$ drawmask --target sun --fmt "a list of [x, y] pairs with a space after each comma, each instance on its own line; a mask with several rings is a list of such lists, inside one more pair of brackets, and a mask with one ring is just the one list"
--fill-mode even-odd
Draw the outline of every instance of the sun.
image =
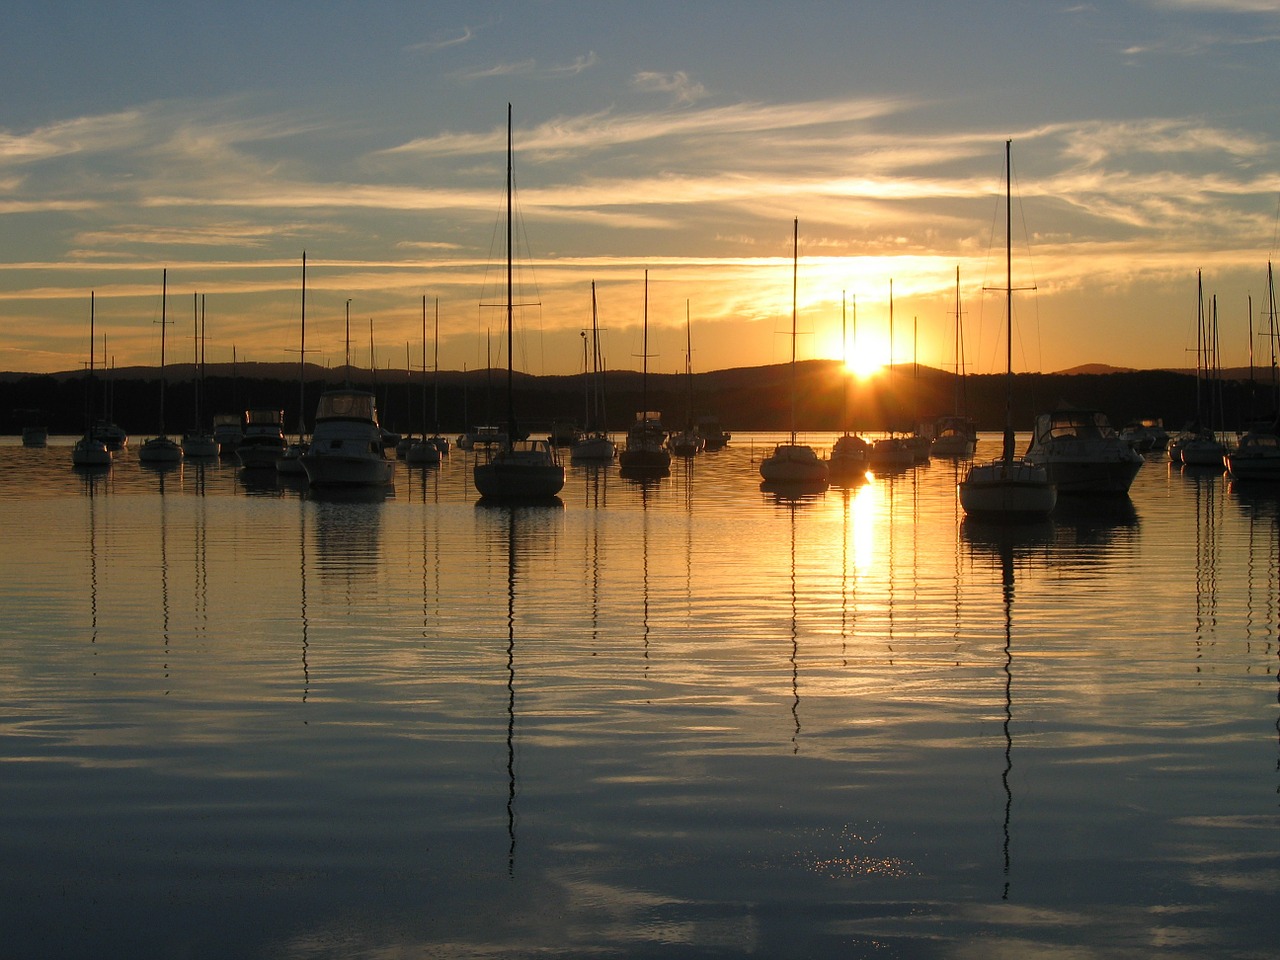
[[855, 340], [851, 339], [845, 365], [847, 371], [861, 380], [867, 380], [879, 375], [889, 362], [889, 352], [887, 340], [879, 337], [873, 332], [859, 334]]

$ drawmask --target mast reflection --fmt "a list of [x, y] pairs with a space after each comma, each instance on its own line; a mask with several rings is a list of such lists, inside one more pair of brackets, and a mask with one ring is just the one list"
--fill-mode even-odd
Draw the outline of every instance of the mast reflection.
[[985, 523], [966, 517], [961, 523], [961, 534], [975, 556], [994, 556], [1000, 570], [1003, 623], [1003, 709], [1004, 763], [1001, 779], [1005, 800], [1003, 821], [1002, 866], [1003, 885], [1001, 899], [1007, 901], [1011, 894], [1012, 867], [1011, 826], [1014, 799], [1012, 785], [1012, 773], [1014, 764], [1013, 709], [1014, 649], [1013, 614], [1015, 595], [1015, 559], [1019, 552], [1026, 554], [1031, 548], [1050, 546], [1053, 542], [1054, 528], [1052, 521], [1030, 524], [1011, 524]]

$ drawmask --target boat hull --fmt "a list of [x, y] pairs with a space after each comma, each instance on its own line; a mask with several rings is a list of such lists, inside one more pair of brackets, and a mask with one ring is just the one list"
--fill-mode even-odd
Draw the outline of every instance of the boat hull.
[[305, 446], [298, 444], [289, 444], [282, 455], [275, 461], [275, 468], [278, 474], [290, 476], [306, 476], [301, 459], [305, 451]]
[[216, 458], [220, 452], [218, 443], [210, 436], [200, 436], [184, 437], [181, 444], [185, 458]]
[[617, 448], [614, 441], [605, 436], [590, 436], [577, 441], [570, 450], [571, 461], [578, 462], [596, 461], [611, 462], [617, 455]]
[[440, 464], [442, 457], [439, 447], [429, 439], [413, 441], [405, 451], [404, 458], [407, 464], [415, 466], [432, 466]]
[[872, 468], [889, 469], [901, 469], [912, 466], [918, 462], [915, 449], [905, 438], [884, 438], [873, 442], [869, 455], [869, 460]]
[[242, 467], [246, 469], [274, 469], [277, 462], [285, 453], [286, 445], [278, 442], [262, 443], [245, 439], [236, 450], [236, 455]]
[[163, 464], [168, 463], [180, 463], [183, 458], [182, 448], [177, 442], [166, 436], [162, 436], [149, 439], [143, 442], [138, 451], [138, 460], [143, 463]]
[[1021, 521], [1045, 519], [1057, 504], [1057, 489], [1043, 468], [1017, 461], [1009, 462], [997, 461], [992, 463], [972, 467], [958, 487], [960, 503], [966, 514], [979, 519], [995, 521]]
[[394, 470], [394, 461], [370, 455], [349, 455], [334, 453], [319, 453], [307, 452], [300, 459], [309, 483], [314, 486], [364, 486], [385, 485], [391, 481]]
[[113, 461], [112, 455], [108, 447], [103, 442], [89, 438], [81, 438], [74, 446], [72, 452], [72, 465], [78, 467], [109, 467]]
[[1136, 462], [1129, 460], [1101, 461], [1084, 461], [1050, 460], [1043, 463], [1049, 479], [1056, 486], [1059, 495], [1123, 495], [1127, 493], [1142, 464], [1141, 458]]
[[779, 444], [771, 455], [761, 460], [759, 470], [762, 480], [771, 484], [819, 484], [829, 482], [829, 472], [827, 464], [818, 457], [810, 446], [790, 444]]
[[931, 455], [937, 457], [952, 457], [963, 458], [972, 457], [976, 448], [975, 441], [967, 437], [957, 434], [937, 437], [931, 443]]
[[476, 464], [473, 470], [473, 482], [478, 493], [485, 499], [516, 500], [545, 500], [553, 498], [564, 488], [565, 470], [554, 453], [552, 445], [539, 441], [529, 441], [524, 445], [503, 449], [487, 462]]

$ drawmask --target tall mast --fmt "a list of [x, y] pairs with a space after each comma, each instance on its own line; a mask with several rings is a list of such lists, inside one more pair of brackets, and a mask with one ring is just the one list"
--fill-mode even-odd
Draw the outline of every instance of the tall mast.
[[[426, 440], [426, 295], [425, 292], [422, 296], [422, 439]], [[435, 315], [437, 324], [439, 323], [440, 311], [440, 301], [436, 299]]]
[[1012, 461], [1014, 454], [1014, 442], [1012, 404], [1013, 383], [1012, 366], [1012, 314], [1011, 233], [1011, 140], [1006, 140], [1006, 147], [1006, 389], [1006, 400], [1005, 423], [1003, 442], [1003, 459], [1007, 462]]
[[686, 303], [686, 373], [688, 388], [688, 406], [686, 420], [686, 431], [693, 431], [693, 385], [691, 365], [691, 333], [689, 300], [687, 298]]
[[162, 316], [160, 321], [162, 329], [161, 356], [161, 388], [159, 410], [160, 428], [159, 435], [165, 436], [165, 395], [166, 391], [165, 368], [165, 337], [167, 293], [167, 268], [163, 268], [162, 277]]
[[85, 409], [86, 425], [86, 438], [89, 438], [92, 432], [93, 386], [95, 335], [94, 327], [95, 319], [95, 292], [91, 290], [90, 333], [90, 347]]
[[648, 302], [648, 269], [646, 268], [644, 276], [644, 298], [642, 348], [642, 418], [647, 418], [648, 409], [647, 390], [647, 362], [648, 358], [647, 347], [647, 324]]
[[439, 339], [439, 299], [437, 296], [434, 301], [433, 363], [433, 433], [439, 434], [439, 415], [438, 394], [439, 390], [438, 363]]
[[507, 138], [507, 211], [506, 237], [507, 253], [506, 285], [507, 289], [507, 394], [508, 416], [508, 443], [512, 443], [516, 438], [516, 424], [513, 391], [513, 248], [512, 199], [513, 183], [512, 108], [509, 102], [508, 107]]
[[793, 446], [796, 442], [796, 373], [795, 369], [796, 359], [797, 294], [798, 288], [798, 216], [793, 221], [793, 299], [791, 342], [791, 376], [790, 441]]
[[302, 257], [301, 292], [300, 315], [301, 319], [300, 346], [299, 405], [298, 438], [301, 445], [305, 431], [305, 336], [306, 304], [306, 254], [303, 250]]

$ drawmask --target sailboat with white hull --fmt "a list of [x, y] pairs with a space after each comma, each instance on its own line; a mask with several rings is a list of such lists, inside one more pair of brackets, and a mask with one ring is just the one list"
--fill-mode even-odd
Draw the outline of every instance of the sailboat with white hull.
[[473, 482], [481, 498], [503, 500], [547, 500], [555, 497], [564, 487], [565, 471], [556, 449], [549, 440], [521, 440], [515, 413], [513, 386], [513, 178], [512, 111], [508, 103], [507, 130], [506, 237], [507, 413], [507, 437], [486, 462], [475, 464], [473, 471]]
[[219, 447], [212, 434], [201, 428], [201, 407], [204, 389], [204, 344], [203, 301], [199, 294], [193, 294], [194, 362], [193, 368], [195, 388], [194, 403], [194, 426], [184, 434], [181, 444], [185, 458], [216, 458], [219, 454]]
[[[828, 462], [829, 475], [838, 485], [852, 481], [865, 481], [871, 446], [861, 437], [849, 431], [850, 407], [850, 375], [848, 349], [848, 334], [846, 328], [846, 299], [842, 293], [842, 320], [843, 368], [842, 372], [844, 391], [843, 404], [844, 432], [834, 443]], [[854, 338], [856, 343], [856, 296], [854, 306]]]
[[167, 267], [162, 275], [161, 334], [160, 389], [159, 415], [160, 425], [159, 435], [144, 441], [139, 449], [138, 458], [140, 462], [154, 465], [175, 464], [183, 460], [183, 452], [180, 444], [165, 433], [165, 401], [167, 390], [165, 375], [165, 329], [167, 325], [166, 311], [167, 297]]
[[791, 418], [789, 441], [778, 443], [771, 455], [762, 459], [759, 465], [759, 472], [765, 484], [770, 484], [815, 487], [825, 490], [829, 482], [828, 464], [820, 458], [812, 447], [798, 442], [795, 421], [796, 397], [796, 334], [798, 266], [798, 217], [793, 222], [793, 300], [791, 342]]
[[[427, 392], [425, 383], [426, 369], [426, 296], [422, 296], [422, 370], [424, 381], [422, 387], [422, 420], [423, 434], [421, 438], [410, 441], [406, 449], [404, 458], [407, 464], [417, 466], [438, 466], [441, 462], [443, 452], [434, 439], [426, 436], [426, 420], [427, 416], [426, 401]], [[436, 338], [438, 343], [439, 302], [437, 298], [436, 303]]]
[[599, 343], [598, 312], [594, 280], [592, 286], [592, 323], [590, 341], [590, 366], [589, 375], [586, 353], [588, 348], [587, 335], [583, 332], [584, 360], [584, 373], [587, 377], [584, 418], [585, 432], [574, 443], [569, 452], [572, 462], [611, 462], [617, 454], [617, 447], [604, 428], [604, 400], [602, 358]]
[[94, 361], [94, 333], [95, 295], [91, 291], [90, 328], [90, 342], [89, 363], [86, 387], [86, 428], [84, 436], [75, 443], [72, 450], [72, 462], [74, 467], [89, 468], [109, 467], [112, 462], [112, 455], [106, 443], [93, 436]]
[[939, 417], [935, 422], [930, 452], [932, 456], [965, 458], [972, 457], [976, 448], [977, 433], [976, 424], [962, 409], [962, 401], [965, 396], [965, 371], [960, 290], [960, 270], [957, 265], [956, 272], [954, 348], [955, 352], [955, 400], [952, 414]]
[[1033, 465], [1014, 455], [1015, 442], [1012, 421], [1012, 293], [1011, 218], [1011, 141], [1006, 141], [1006, 402], [1002, 457], [997, 461], [971, 466], [958, 486], [958, 494], [961, 505], [967, 515], [976, 518], [1003, 521], [1023, 521], [1044, 519], [1051, 513], [1057, 502], [1057, 490], [1043, 467]]
[[662, 477], [669, 473], [671, 457], [670, 451], [666, 447], [666, 431], [659, 411], [649, 409], [648, 394], [647, 362], [649, 357], [647, 344], [648, 318], [648, 270], [644, 276], [644, 300], [642, 346], [642, 409], [635, 414], [635, 418], [628, 430], [625, 446], [619, 453], [619, 473], [630, 474], [634, 477]]

